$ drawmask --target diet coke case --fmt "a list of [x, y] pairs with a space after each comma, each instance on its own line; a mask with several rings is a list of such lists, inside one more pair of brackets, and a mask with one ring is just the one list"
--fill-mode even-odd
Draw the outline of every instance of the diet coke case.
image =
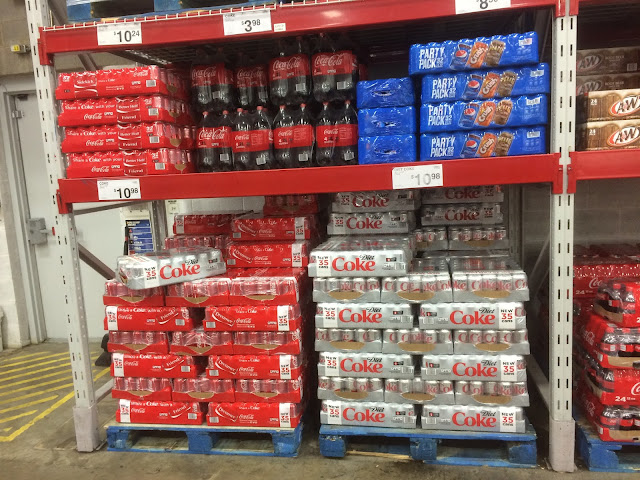
[[380, 279], [376, 278], [352, 277], [313, 278], [313, 302], [325, 302], [364, 303], [380, 303]]
[[501, 331], [493, 330], [457, 330], [453, 331], [453, 351], [457, 354], [493, 354], [498, 355], [507, 354], [528, 355], [530, 352], [530, 345], [528, 339], [528, 333], [526, 329], [514, 330], [516, 331], [508, 330]]
[[107, 346], [107, 351], [111, 353], [150, 354], [169, 354], [169, 348], [168, 333], [164, 332], [142, 331], [110, 331]]
[[594, 306], [594, 311], [608, 320], [622, 327], [640, 327], [640, 281], [636, 280], [610, 280], [599, 287]]
[[455, 399], [455, 405], [500, 406], [525, 407], [529, 406], [529, 398], [527, 382], [505, 382], [483, 381], [463, 381], [454, 381]]
[[400, 354], [404, 353], [419, 354], [429, 353], [432, 354], [453, 354], [453, 339], [451, 330], [423, 330], [416, 328], [410, 329], [387, 329], [382, 332], [383, 343], [382, 344], [382, 353], [396, 353]]
[[171, 307], [138, 307], [116, 306], [105, 306], [104, 330], [114, 331], [187, 331], [192, 329], [201, 322], [202, 317], [198, 311], [187, 308]]
[[174, 379], [173, 384], [172, 401], [177, 402], [236, 402], [234, 381], [230, 380], [211, 379], [203, 375], [193, 379]]
[[505, 35], [495, 35], [491, 37], [480, 37], [473, 39], [462, 39], [457, 41], [433, 42], [425, 44], [415, 44], [411, 46], [409, 55], [409, 75], [419, 75], [461, 70], [471, 70], [533, 64], [539, 63], [538, 40], [537, 32], [528, 32]]
[[445, 73], [437, 75], [427, 75], [422, 78], [422, 104], [447, 101], [470, 100], [480, 100], [505, 97], [546, 93], [550, 93], [551, 68], [546, 62], [536, 65], [510, 69], [453, 73]]
[[393, 190], [391, 191], [346, 192], [338, 193], [333, 195], [331, 206], [331, 211], [335, 213], [365, 213], [374, 212], [383, 213], [391, 211], [409, 211], [417, 209], [420, 204], [420, 199], [419, 192], [415, 190]]
[[116, 412], [116, 421], [122, 423], [157, 424], [196, 425], [202, 425], [204, 418], [204, 413], [201, 408], [199, 403], [193, 403], [150, 401], [139, 401], [120, 399], [118, 405]]
[[410, 232], [414, 229], [416, 224], [414, 212], [405, 212], [367, 213], [352, 213], [348, 214], [338, 213], [334, 213], [330, 214], [327, 229], [328, 235], [351, 235], [374, 234], [406, 234]]
[[249, 215], [237, 218], [232, 221], [232, 239], [240, 241], [273, 240], [309, 240], [315, 231], [315, 217], [311, 216], [301, 217], [260, 217], [256, 215]]
[[414, 231], [413, 235], [415, 239], [417, 251], [422, 252], [448, 250], [447, 227], [425, 227]]
[[435, 257], [431, 258], [415, 259], [411, 261], [408, 276], [384, 277], [381, 281], [381, 302], [401, 302], [420, 303], [429, 301], [434, 302], [449, 302], [453, 300], [451, 279], [445, 257]]
[[250, 403], [237, 402], [233, 403], [208, 403], [207, 425], [211, 426], [248, 427], [294, 428], [300, 424], [302, 418], [303, 408], [300, 404], [290, 403]]
[[116, 278], [130, 289], [137, 290], [157, 287], [219, 275], [226, 272], [226, 267], [220, 250], [204, 248], [200, 249], [193, 248], [153, 252], [142, 255], [119, 256], [117, 260]]
[[316, 309], [315, 324], [317, 328], [330, 329], [374, 329], [397, 328], [412, 328], [414, 324], [414, 311], [408, 303], [391, 304], [387, 303], [318, 303]]
[[498, 185], [489, 185], [485, 186], [451, 187], [424, 189], [421, 194], [422, 203], [426, 205], [435, 204], [475, 203], [476, 202], [480, 203], [493, 202], [499, 203], [504, 201], [504, 193], [502, 187]]
[[384, 380], [385, 385], [384, 398], [384, 402], [389, 403], [433, 404], [444, 405], [451, 405], [455, 404], [455, 398], [453, 382], [449, 381], [426, 381], [418, 377], [411, 379], [388, 379]]
[[417, 428], [417, 416], [415, 406], [410, 404], [371, 402], [357, 402], [324, 400], [321, 407], [320, 418], [321, 424], [378, 427], [412, 429]]
[[425, 205], [421, 211], [422, 216], [421, 220], [422, 226], [443, 225], [471, 225], [475, 224], [492, 225], [503, 223], [503, 215], [501, 209], [501, 205], [497, 203], [465, 203], [459, 204]]
[[303, 384], [301, 376], [293, 379], [242, 379], [236, 380], [236, 401], [241, 402], [276, 403], [284, 403], [288, 402], [295, 403], [300, 403], [303, 398]]
[[289, 380], [291, 379], [301, 377], [304, 359], [301, 355], [288, 355], [232, 355], [210, 356], [208, 357], [207, 375], [212, 378], [227, 379], [275, 379]]
[[319, 400], [345, 400], [351, 402], [384, 402], [384, 380], [379, 378], [325, 377], [319, 377], [317, 395]]
[[215, 332], [205, 331], [200, 328], [185, 332], [174, 332], [170, 346], [170, 354], [185, 355], [202, 356], [228, 354], [233, 354], [233, 337], [231, 332]]
[[245, 305], [229, 306], [210, 306], [205, 309], [204, 330], [227, 331], [292, 331], [301, 327], [301, 310], [299, 305], [289, 305], [249, 306]]
[[103, 297], [103, 305], [122, 306], [155, 307], [164, 306], [164, 289], [159, 287], [141, 290], [134, 290], [130, 289], [125, 285], [113, 279], [105, 281], [105, 291]]
[[170, 379], [164, 378], [153, 378], [117, 377], [113, 379], [113, 387], [111, 391], [112, 398], [139, 401], [144, 401], [163, 402], [172, 400], [172, 384]]
[[112, 377], [146, 377], [169, 378], [196, 378], [203, 370], [197, 362], [190, 356], [174, 355], [170, 354], [166, 355], [137, 355], [118, 353], [112, 353], [111, 374]]
[[67, 178], [107, 177], [179, 174], [194, 173], [195, 169], [191, 157], [191, 152], [172, 148], [162, 148], [155, 150], [137, 150], [106, 152], [74, 153], [67, 155], [68, 165], [66, 171]]
[[526, 365], [523, 355], [503, 355], [499, 356], [489, 355], [455, 355], [423, 355], [422, 360], [421, 375], [424, 380], [467, 380], [490, 381], [521, 382], [526, 381]]
[[591, 357], [597, 360], [600, 365], [605, 368], [634, 368], [640, 365], [640, 327], [621, 327], [596, 314], [592, 313], [586, 317], [585, 321], [581, 322], [578, 318], [574, 317], [575, 324], [574, 329], [575, 335], [580, 341]]
[[165, 301], [168, 306], [189, 307], [203, 307], [213, 305], [229, 305], [229, 300], [231, 283], [231, 279], [227, 277], [211, 277], [198, 280], [190, 281], [167, 286]]
[[527, 277], [524, 271], [509, 257], [505, 255], [489, 255], [484, 257], [478, 256], [469, 256], [451, 257], [449, 264], [452, 273], [453, 291], [453, 300], [457, 302], [475, 302], [479, 300], [500, 302], [529, 301], [529, 293]]
[[238, 215], [231, 213], [225, 213], [223, 214], [178, 214], [174, 216], [173, 233], [179, 235], [208, 235], [231, 234], [231, 221]]
[[468, 227], [448, 227], [448, 233], [449, 243], [448, 248], [451, 250], [485, 250], [490, 249], [494, 250], [501, 249], [508, 249], [510, 244], [507, 234], [507, 229], [501, 225], [492, 226], [472, 225]]
[[488, 432], [524, 433], [526, 429], [526, 422], [523, 409], [519, 407], [462, 406], [458, 405], [450, 406], [426, 405], [422, 406], [421, 421], [422, 428], [426, 430], [454, 430]]
[[378, 378], [413, 378], [416, 373], [416, 368], [413, 357], [407, 354], [377, 354], [355, 353], [328, 353], [322, 352], [319, 354], [318, 371], [318, 376], [337, 377]]
[[310, 245], [308, 241], [297, 241], [293, 242], [275, 241], [269, 241], [269, 243], [263, 242], [233, 242], [228, 245], [227, 250], [227, 266], [232, 267], [290, 267], [299, 268], [308, 266], [308, 257], [310, 249]]
[[460, 330], [520, 330], [526, 328], [526, 311], [522, 302], [499, 302], [495, 303], [427, 303], [420, 305], [418, 321], [420, 328], [425, 329], [442, 328]]
[[378, 353], [382, 352], [382, 335], [380, 330], [372, 329], [334, 329], [316, 328], [315, 333], [315, 351], [322, 352], [349, 352]]

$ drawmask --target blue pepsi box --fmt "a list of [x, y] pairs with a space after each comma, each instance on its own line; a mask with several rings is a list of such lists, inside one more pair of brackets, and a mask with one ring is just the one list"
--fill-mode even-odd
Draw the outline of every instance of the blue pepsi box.
[[414, 88], [412, 78], [396, 78], [366, 81], [360, 81], [357, 85], [357, 104], [358, 108], [372, 108], [402, 106], [409, 106], [415, 104]]
[[387, 136], [380, 136], [360, 137], [358, 151], [360, 164], [376, 164], [391, 163], [414, 162], [417, 158], [417, 140], [415, 135], [389, 135]]
[[548, 108], [546, 95], [541, 94], [532, 96], [509, 97], [500, 99], [480, 101], [426, 104], [421, 107], [420, 116], [420, 132], [424, 133], [463, 130], [511, 127], [519, 126], [547, 124], [548, 120]]
[[431, 74], [452, 71], [484, 69], [491, 69], [509, 66], [534, 64], [539, 62], [538, 39], [536, 32], [530, 32], [521, 34], [497, 35], [490, 37], [480, 37], [473, 39], [462, 39], [458, 41], [433, 42], [425, 44], [415, 44], [410, 47], [409, 68], [410, 75]]
[[390, 107], [386, 108], [362, 109], [358, 111], [358, 127], [360, 136], [397, 135], [406, 135], [415, 134], [417, 128], [416, 109], [413, 107]]
[[422, 78], [422, 103], [447, 102], [462, 100], [483, 100], [493, 98], [500, 98], [512, 96], [530, 95], [550, 92], [550, 81], [551, 73], [550, 66], [544, 62], [535, 66], [529, 66], [510, 69], [469, 72], [447, 73], [436, 75], [428, 75]]
[[441, 160], [461, 158], [471, 158], [539, 154], [546, 153], [546, 128], [541, 126], [510, 129], [444, 133], [438, 134], [423, 134], [420, 138], [420, 160]]

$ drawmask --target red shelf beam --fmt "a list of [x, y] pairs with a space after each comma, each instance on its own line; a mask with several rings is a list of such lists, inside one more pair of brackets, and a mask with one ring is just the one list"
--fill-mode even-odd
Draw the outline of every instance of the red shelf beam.
[[[551, 183], [555, 194], [562, 192], [562, 171], [559, 166], [557, 154], [539, 155], [450, 160], [439, 162], [426, 162], [394, 164], [343, 166], [277, 170], [207, 173], [176, 175], [163, 175], [140, 177], [141, 197], [142, 201], [172, 199], [233, 197], [289, 194], [324, 193], [347, 191], [392, 190], [392, 171], [395, 167], [423, 165], [429, 163], [442, 163], [444, 186], [450, 187], [457, 186], [504, 184]], [[71, 204], [80, 203], [98, 202], [97, 178], [81, 179], [59, 179], [59, 204], [61, 213], [69, 213]]]
[[[358, 0], [343, 2], [335, 2], [318, 0], [318, 4], [295, 5], [287, 4], [270, 9], [272, 25], [285, 23], [287, 31], [276, 34], [272, 31], [240, 35], [224, 36], [222, 15], [197, 13], [142, 17], [136, 20], [142, 22], [142, 45], [100, 46], [97, 42], [97, 22], [41, 29], [39, 47], [42, 63], [51, 62], [51, 56], [55, 54], [152, 48], [226, 41], [234, 41], [278, 35], [292, 36], [330, 30], [348, 29], [379, 25], [390, 25], [429, 19], [455, 16], [455, 0], [403, 0], [401, 4], [390, 0]], [[511, 9], [554, 7], [557, 13], [564, 12], [564, 0], [511, 0]]]
[[575, 193], [576, 189], [576, 182], [582, 180], [614, 179], [621, 178], [640, 178], [640, 149], [628, 149], [626, 150], [611, 150], [576, 152], [572, 152], [571, 157], [572, 161], [569, 172], [569, 178], [568, 193]]

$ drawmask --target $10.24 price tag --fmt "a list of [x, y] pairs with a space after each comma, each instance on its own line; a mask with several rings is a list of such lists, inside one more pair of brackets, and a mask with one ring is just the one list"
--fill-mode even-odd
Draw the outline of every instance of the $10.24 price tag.
[[98, 45], [117, 45], [142, 44], [142, 30], [140, 22], [125, 22], [123, 23], [117, 23], [99, 24], [97, 27], [97, 41]]
[[478, 12], [506, 8], [511, 8], [511, 0], [455, 0], [456, 14], [460, 14]]

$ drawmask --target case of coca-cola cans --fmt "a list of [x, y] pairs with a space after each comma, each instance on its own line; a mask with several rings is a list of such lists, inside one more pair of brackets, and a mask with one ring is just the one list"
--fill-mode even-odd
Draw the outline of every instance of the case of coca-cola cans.
[[411, 261], [407, 276], [386, 276], [381, 279], [381, 302], [408, 302], [412, 303], [431, 302], [449, 302], [453, 300], [452, 285], [447, 263], [445, 257], [434, 257], [430, 258], [416, 259]]
[[411, 329], [387, 329], [382, 332], [383, 341], [382, 348], [382, 353], [439, 354], [452, 354], [454, 350], [452, 330], [424, 330], [417, 328]]
[[158, 332], [167, 331], [186, 331], [191, 330], [201, 323], [202, 315], [198, 310], [194, 309], [175, 307], [140, 307], [118, 306], [106, 306], [104, 324], [106, 330], [113, 331], [117, 330], [124, 331], [154, 331]]
[[223, 260], [221, 251], [217, 249], [203, 248], [192, 248], [152, 252], [142, 255], [132, 255], [117, 257], [116, 278], [130, 289], [137, 290], [163, 286], [178, 283], [219, 275], [226, 272], [226, 266]]
[[333, 194], [331, 206], [331, 211], [335, 213], [383, 213], [393, 211], [412, 211], [417, 209], [420, 205], [420, 197], [418, 191], [414, 190], [394, 190], [390, 191], [343, 192]]
[[595, 300], [594, 311], [608, 320], [624, 327], [640, 327], [640, 280], [610, 280], [600, 286]]
[[105, 70], [75, 72], [59, 74], [55, 95], [57, 100], [104, 97], [116, 97], [136, 95], [151, 95], [158, 94], [176, 97], [182, 99], [188, 99], [189, 95], [186, 81], [178, 72], [156, 66], [141, 66], [143, 67], [124, 68]]
[[529, 406], [529, 398], [528, 389], [526, 381], [520, 382], [473, 381], [462, 380], [454, 382], [455, 396], [455, 405], [469, 405], [508, 406], [525, 407]]
[[306, 194], [304, 195], [287, 195], [265, 196], [265, 202], [263, 208], [263, 215], [268, 216], [284, 216], [293, 215], [298, 216], [315, 214], [319, 212], [322, 206], [322, 202], [317, 194]]
[[163, 355], [138, 355], [118, 353], [112, 353], [111, 374], [112, 377], [136, 377], [159, 378], [196, 378], [203, 370], [202, 366], [192, 357], [187, 355], [175, 355], [171, 354]]
[[318, 378], [318, 386], [317, 395], [319, 400], [345, 400], [351, 402], [380, 402], [384, 401], [384, 380], [380, 378], [329, 377], [322, 376]]
[[413, 378], [417, 371], [413, 356], [406, 354], [392, 354], [340, 353], [319, 352], [318, 371], [318, 376], [337, 377], [376, 378]]
[[394, 212], [348, 213], [334, 213], [330, 214], [327, 230], [329, 235], [347, 235], [380, 234], [407, 234], [415, 229], [415, 215], [413, 211]]
[[351, 237], [338, 237], [331, 238], [314, 249], [311, 253], [308, 269], [310, 277], [325, 277], [360, 276], [364, 277], [399, 276], [407, 273], [413, 254], [411, 241], [393, 237], [383, 238]]
[[303, 268], [239, 268], [232, 271], [229, 300], [229, 305], [291, 305], [299, 303], [302, 295], [306, 294], [307, 270]]
[[165, 249], [175, 249], [194, 248], [198, 247], [203, 248], [214, 248], [222, 250], [225, 250], [229, 241], [229, 237], [226, 235], [176, 235], [176, 236], [165, 237], [164, 245]]
[[509, 257], [501, 255], [488, 255], [486, 256], [467, 256], [451, 257], [449, 264], [452, 273], [453, 293], [453, 300], [457, 302], [498, 301], [502, 302], [529, 301], [529, 292], [526, 273]]
[[502, 225], [491, 226], [475, 225], [470, 226], [452, 227], [448, 227], [448, 237], [449, 241], [448, 248], [451, 250], [466, 250], [509, 249], [509, 243], [507, 229]]
[[310, 245], [308, 241], [269, 241], [268, 243], [264, 242], [231, 242], [227, 248], [227, 265], [230, 267], [290, 267], [299, 268], [308, 266], [308, 258], [310, 249]]
[[452, 430], [494, 432], [517, 433], [524, 433], [526, 429], [526, 422], [524, 412], [521, 407], [509, 407], [471, 406], [455, 405], [451, 406], [443, 405], [429, 405], [422, 406], [421, 421], [422, 428], [426, 430]]
[[428, 381], [418, 377], [411, 379], [388, 379], [384, 380], [384, 401], [388, 403], [434, 404], [445, 405], [451, 405], [455, 404], [455, 398], [453, 382], [445, 380], [441, 381], [433, 380]]
[[303, 356], [299, 355], [231, 355], [209, 356], [207, 370], [207, 375], [212, 378], [229, 379], [261, 379], [290, 380], [301, 376], [304, 363]]
[[234, 381], [229, 379], [212, 379], [206, 376], [202, 375], [196, 378], [177, 378], [173, 380], [173, 387], [172, 400], [176, 402], [232, 402], [236, 401], [235, 388]]
[[459, 303], [427, 303], [420, 305], [418, 320], [419, 326], [424, 329], [441, 328], [460, 330], [501, 330], [520, 330], [526, 328], [526, 311], [522, 302], [470, 303]]
[[[233, 332], [233, 354], [248, 355], [280, 355], [284, 354], [299, 355], [302, 351], [302, 333], [301, 328], [290, 332], [280, 331], [271, 331], [263, 332], [249, 331]], [[217, 332], [220, 333], [231, 333], [229, 332]]]
[[426, 205], [437, 204], [474, 203], [499, 203], [504, 201], [504, 193], [502, 187], [498, 185], [489, 185], [485, 186], [450, 187], [423, 189], [421, 193], [422, 204]]
[[247, 305], [225, 306], [212, 306], [205, 308], [204, 330], [225, 331], [291, 331], [300, 328], [302, 322], [300, 304], [292, 305], [271, 305], [251, 306]]
[[318, 303], [316, 309], [315, 324], [317, 328], [326, 329], [375, 329], [398, 328], [413, 328], [415, 315], [412, 307], [407, 303]]
[[403, 403], [360, 402], [324, 400], [321, 407], [320, 420], [322, 424], [337, 425], [364, 426], [411, 429], [417, 428], [417, 417], [416, 408], [413, 404]]
[[189, 331], [173, 333], [170, 348], [170, 353], [180, 355], [187, 355], [200, 356], [229, 354], [233, 353], [233, 335], [229, 332], [217, 332], [205, 331], [201, 328]]
[[168, 402], [152, 401], [139, 401], [120, 399], [118, 405], [116, 412], [116, 421], [122, 423], [163, 424], [190, 425], [201, 425], [204, 420], [204, 412], [199, 403]]
[[361, 277], [335, 277], [325, 278], [317, 277], [313, 279], [313, 302], [326, 302], [365, 303], [375, 303], [380, 302], [381, 288], [380, 278], [371, 277], [367, 278]]
[[453, 330], [453, 351], [457, 354], [493, 354], [498, 355], [507, 354], [528, 355], [530, 352], [530, 345], [528, 339], [528, 333], [526, 329], [512, 330], [472, 330]]
[[314, 216], [292, 217], [261, 217], [254, 214], [250, 214], [241, 217], [235, 218], [232, 222], [231, 226], [232, 230], [232, 239], [240, 241], [273, 240], [310, 240], [317, 230]]
[[420, 370], [422, 378], [426, 380], [456, 380], [526, 382], [526, 365], [523, 355], [455, 355], [426, 355], [422, 357]]
[[231, 222], [239, 213], [222, 213], [220, 214], [178, 214], [174, 216], [173, 233], [179, 235], [222, 235], [231, 233]]
[[236, 402], [234, 403], [209, 403], [208, 407], [207, 424], [211, 426], [254, 427], [295, 428], [300, 424], [302, 418], [303, 410], [302, 405], [295, 403], [262, 403]]
[[355, 352], [378, 353], [382, 352], [382, 331], [375, 329], [354, 329], [324, 328], [316, 328], [315, 333], [315, 350], [319, 352]]
[[622, 327], [608, 321], [593, 312], [582, 321], [574, 317], [574, 329], [576, 336], [580, 341], [591, 357], [597, 360], [600, 365], [605, 368], [633, 368], [640, 365], [640, 327]]
[[597, 361], [593, 358], [583, 349], [577, 344], [574, 350], [574, 358], [579, 365], [584, 369], [585, 383], [602, 403], [606, 405], [633, 405], [640, 406], [640, 370], [632, 368], [621, 368], [609, 369], [601, 367]]
[[110, 331], [107, 346], [107, 350], [112, 353], [117, 352], [135, 354], [169, 354], [169, 342], [167, 332], [145, 331]]
[[106, 152], [72, 153], [67, 155], [67, 165], [66, 174], [67, 178], [106, 177], [158, 175], [191, 173], [195, 171], [190, 151], [171, 148], [161, 148], [154, 150], [137, 150]]
[[167, 306], [188, 307], [203, 307], [211, 305], [228, 305], [231, 285], [231, 279], [227, 276], [218, 276], [180, 283], [167, 286], [165, 301]]
[[133, 400], [136, 401], [156, 401], [163, 402], [172, 400], [172, 384], [170, 379], [166, 378], [148, 378], [126, 377], [115, 377], [113, 380], [113, 386], [111, 392], [112, 398]]
[[476, 224], [491, 225], [501, 224], [504, 220], [500, 204], [496, 203], [488, 203], [466, 203], [423, 205], [421, 212], [421, 226], [452, 225], [472, 225]]
[[605, 280], [614, 279], [629, 279], [640, 278], [640, 262], [634, 259], [627, 257], [582, 257], [576, 256], [574, 259], [573, 277], [574, 293], [574, 297], [579, 298], [591, 298], [596, 295], [598, 288]]
[[103, 296], [103, 305], [120, 306], [153, 307], [164, 306], [165, 302], [164, 289], [157, 287], [140, 290], [133, 290], [114, 279], [105, 281], [105, 292]]
[[236, 385], [236, 401], [241, 402], [280, 403], [285, 403], [289, 402], [296, 403], [300, 403], [303, 398], [303, 386], [302, 377], [290, 379], [239, 379], [235, 381]]

